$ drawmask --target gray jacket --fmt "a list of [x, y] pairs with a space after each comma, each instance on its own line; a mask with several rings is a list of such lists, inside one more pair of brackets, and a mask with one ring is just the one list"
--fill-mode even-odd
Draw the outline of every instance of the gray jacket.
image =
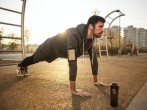
[[[94, 48], [93, 51], [93, 65], [92, 62], [92, 40], [87, 39], [87, 32], [86, 25], [84, 24], [80, 24], [75, 28], [71, 28], [67, 29], [64, 33], [60, 33], [55, 36], [51, 37], [53, 38], [48, 38], [44, 43], [40, 45], [34, 54], [34, 62], [37, 62], [45, 60], [49, 62], [51, 62], [57, 58], [59, 57], [64, 58], [68, 58], [68, 49], [75, 49], [75, 52], [76, 60], [68, 60], [69, 64], [69, 77], [71, 81], [75, 81], [76, 80], [77, 70], [77, 57], [81, 56], [83, 53], [83, 49], [85, 53], [87, 51], [90, 57], [92, 70], [93, 75], [97, 75], [98, 71], [98, 65], [97, 56]], [[84, 47], [83, 47], [83, 43], [84, 43]]]

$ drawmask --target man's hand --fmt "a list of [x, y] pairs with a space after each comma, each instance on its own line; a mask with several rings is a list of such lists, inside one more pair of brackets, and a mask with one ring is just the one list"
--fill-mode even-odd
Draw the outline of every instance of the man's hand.
[[109, 87], [110, 86], [102, 82], [96, 81], [98, 82], [94, 82], [94, 85], [99, 86]]
[[79, 89], [76, 89], [76, 86], [75, 81], [70, 81], [70, 85], [71, 93], [75, 95], [84, 97], [85, 96], [91, 96], [91, 94], [89, 92], [83, 91]]
[[78, 89], [70, 91], [72, 92], [72, 94], [79, 96], [83, 96], [81, 97], [88, 96], [86, 97], [91, 96], [91, 93]]

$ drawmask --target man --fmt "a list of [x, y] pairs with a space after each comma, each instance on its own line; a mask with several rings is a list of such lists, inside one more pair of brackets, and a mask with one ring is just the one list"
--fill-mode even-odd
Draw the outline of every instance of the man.
[[91, 63], [92, 72], [94, 81], [94, 84], [97, 85], [108, 86], [108, 85], [98, 81], [97, 77], [98, 71], [98, 65], [97, 56], [94, 48], [93, 47], [93, 37], [100, 38], [103, 32], [104, 25], [105, 21], [105, 19], [99, 16], [98, 16], [95, 15], [90, 17], [86, 25], [85, 24], [81, 24], [79, 25], [75, 28], [71, 28], [67, 29], [64, 33], [60, 33], [55, 36], [51, 37], [53, 38], [48, 38], [45, 42], [41, 44], [32, 56], [25, 58], [22, 62], [18, 64], [17, 68], [18, 76], [30, 75], [29, 74], [27, 70], [27, 67], [32, 64], [38, 63], [40, 61], [46, 61], [50, 63], [51, 62], [57, 58], [60, 57], [64, 58], [68, 58], [69, 68], [69, 76], [71, 93], [76, 95], [83, 96], [91, 96], [91, 94], [87, 92], [80, 90], [76, 89], [76, 85], [77, 65], [77, 57], [81, 56], [85, 52], [87, 51], [90, 57]]

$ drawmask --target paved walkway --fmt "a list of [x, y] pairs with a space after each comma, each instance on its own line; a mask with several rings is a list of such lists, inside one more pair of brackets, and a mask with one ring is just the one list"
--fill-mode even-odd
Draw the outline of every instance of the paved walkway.
[[29, 70], [31, 74], [29, 77], [25, 77], [19, 78], [16, 75], [15, 66], [8, 66], [0, 67], [0, 110], [115, 110], [142, 110], [146, 109], [147, 102], [146, 94], [147, 92], [145, 92], [147, 87], [146, 85], [147, 77], [147, 56], [130, 57], [126, 56], [122, 56], [121, 58], [117, 57], [110, 57], [109, 61], [105, 60], [99, 61], [99, 73], [98, 78], [99, 80], [108, 84], [112, 83], [114, 81], [118, 83], [120, 87], [119, 90], [119, 96], [118, 107], [114, 108], [110, 106], [110, 92], [109, 88], [99, 87], [94, 86], [92, 77], [91, 72], [91, 66], [89, 62], [89, 58], [85, 58], [84, 64], [81, 59], [78, 59], [78, 68], [76, 84], [77, 84], [77, 88], [86, 90], [92, 93], [92, 97], [79, 97], [71, 95], [69, 87], [69, 72], [68, 63], [66, 59], [60, 59], [55, 61], [51, 63], [43, 62], [38, 63], [29, 67]]

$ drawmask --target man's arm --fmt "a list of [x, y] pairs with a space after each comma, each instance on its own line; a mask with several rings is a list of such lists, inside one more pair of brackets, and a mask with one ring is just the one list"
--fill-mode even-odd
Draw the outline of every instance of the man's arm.
[[[89, 54], [90, 60], [91, 61], [91, 69], [92, 69], [92, 74], [93, 74], [94, 82], [97, 81], [97, 75], [98, 75], [98, 60], [97, 60], [97, 55], [95, 50], [95, 48], [93, 48], [94, 50], [93, 50], [93, 53], [92, 53], [92, 46], [88, 49], [88, 54]], [[93, 60], [92, 60], [92, 54], [93, 54]], [[93, 61], [93, 62], [92, 62]]]
[[68, 48], [67, 52], [68, 56], [69, 70], [69, 75], [70, 85], [71, 93], [75, 95], [82, 96], [91, 96], [91, 94], [87, 92], [77, 89], [76, 88], [76, 83], [77, 69], [77, 58], [76, 51], [78, 47], [76, 46], [78, 46], [78, 42], [76, 36], [73, 35], [71, 38], [70, 36], [68, 40], [67, 38], [67, 50]]
[[94, 53], [93, 58], [93, 63], [92, 60], [92, 46], [88, 49], [88, 53], [90, 57], [91, 65], [93, 77], [94, 85], [99, 86], [108, 86], [108, 85], [102, 82], [98, 81], [98, 63], [97, 56], [95, 48], [94, 47], [93, 53], [94, 51], [93, 55]]
[[85, 96], [91, 96], [91, 94], [87, 92], [83, 91], [79, 89], [76, 89], [76, 82], [77, 68], [77, 60], [70, 60], [69, 58], [69, 73], [70, 87], [71, 93], [75, 95], [82, 96], [82, 97]]

